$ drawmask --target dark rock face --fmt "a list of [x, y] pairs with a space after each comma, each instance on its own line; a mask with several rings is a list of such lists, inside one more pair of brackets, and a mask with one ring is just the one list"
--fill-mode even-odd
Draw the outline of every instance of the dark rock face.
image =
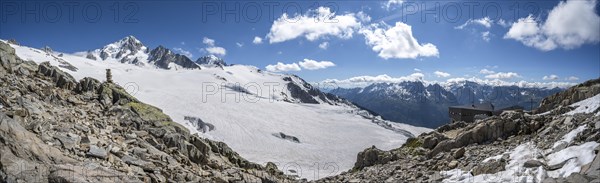
[[296, 101], [302, 103], [314, 104], [318, 104], [322, 102], [332, 105], [336, 103], [342, 102], [346, 102], [334, 95], [330, 94], [326, 94], [322, 92], [318, 89], [314, 87], [299, 77], [294, 75], [291, 76], [287, 76], [282, 79], [289, 82], [286, 85], [286, 89], [290, 91], [290, 96], [286, 101], [292, 102]]
[[208, 66], [213, 66], [222, 67], [227, 66], [227, 63], [221, 58], [217, 57], [213, 55], [207, 55], [209, 56], [204, 56], [197, 59], [196, 62], [198, 64]]
[[200, 67], [194, 62], [185, 56], [183, 55], [173, 53], [172, 51], [162, 46], [159, 46], [151, 51], [150, 53], [149, 62], [153, 63], [160, 68], [167, 69], [169, 68], [169, 64], [172, 63], [182, 66], [183, 68], [192, 69], [199, 69]]
[[273, 136], [286, 140], [297, 143], [300, 143], [300, 141], [297, 137], [283, 133], [284, 132], [280, 132], [278, 133], [274, 133]]
[[[103, 83], [91, 78], [85, 78], [77, 82], [69, 75], [46, 63], [40, 65], [30, 62], [24, 62], [14, 55], [14, 50], [6, 44], [0, 42], [0, 116], [0, 182], [199, 182], [295, 182], [296, 180], [283, 174], [278, 170], [269, 169], [244, 159], [222, 142], [216, 142], [190, 134], [186, 128], [174, 122], [158, 108], [145, 104], [131, 96], [121, 87], [112, 83]], [[12, 71], [20, 68], [39, 74], [27, 75]]]

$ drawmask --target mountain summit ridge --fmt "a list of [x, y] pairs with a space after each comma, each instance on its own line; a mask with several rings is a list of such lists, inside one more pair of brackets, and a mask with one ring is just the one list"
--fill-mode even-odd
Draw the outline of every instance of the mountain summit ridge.
[[117, 41], [107, 44], [101, 48], [85, 52], [81, 55], [89, 59], [104, 61], [113, 60], [123, 63], [132, 64], [140, 66], [152, 66], [163, 69], [201, 69], [201, 65], [206, 67], [223, 66], [227, 66], [222, 58], [213, 55], [209, 55], [201, 57], [195, 62], [190, 58], [182, 54], [175, 53], [174, 51], [162, 45], [160, 45], [153, 49], [150, 49], [146, 46], [138, 39], [134, 35], [129, 35]]

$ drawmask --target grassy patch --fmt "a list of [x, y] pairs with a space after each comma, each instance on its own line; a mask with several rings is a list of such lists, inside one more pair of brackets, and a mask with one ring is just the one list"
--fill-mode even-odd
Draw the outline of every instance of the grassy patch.
[[408, 138], [406, 142], [402, 147], [413, 148], [421, 147], [423, 143], [424, 142], [422, 142], [417, 138]]

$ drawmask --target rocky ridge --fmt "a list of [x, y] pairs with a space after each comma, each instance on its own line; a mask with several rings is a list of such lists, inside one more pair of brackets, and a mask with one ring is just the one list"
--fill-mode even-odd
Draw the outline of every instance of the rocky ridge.
[[284, 175], [272, 165], [266, 167], [246, 160], [241, 157], [224, 143], [212, 141], [189, 133], [187, 129], [174, 122], [158, 108], [145, 104], [128, 94], [122, 87], [110, 82], [102, 82], [92, 78], [87, 78], [77, 81], [68, 74], [47, 63], [38, 65], [31, 61], [24, 61], [16, 56], [13, 48], [1, 41], [0, 46], [0, 113], [0, 182], [296, 182], [295, 178]]

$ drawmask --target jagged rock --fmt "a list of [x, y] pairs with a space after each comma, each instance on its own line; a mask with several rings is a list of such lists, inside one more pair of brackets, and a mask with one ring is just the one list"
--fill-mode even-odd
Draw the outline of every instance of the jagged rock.
[[88, 92], [96, 92], [98, 89], [100, 85], [100, 82], [97, 80], [93, 78], [87, 77], [85, 77], [78, 82], [75, 88], [75, 91], [79, 93]]
[[55, 82], [56, 86], [61, 88], [70, 90], [74, 88], [75, 86], [76, 81], [75, 80], [72, 76], [67, 74], [56, 67], [51, 65], [50, 64], [49, 62], [45, 62], [41, 64], [40, 64], [38, 69], [38, 73], [45, 76], [50, 77]]
[[7, 42], [7, 43], [17, 45], [21, 45], [15, 40], [17, 39], [9, 39]]
[[90, 148], [87, 154], [90, 156], [99, 158], [104, 159], [108, 156], [108, 152], [106, 150], [95, 145], [90, 145]]
[[182, 66], [183, 68], [194, 69], [200, 69], [200, 67], [194, 62], [187, 57], [186, 56], [174, 53], [170, 50], [162, 46], [160, 46], [150, 51], [150, 57], [148, 58], [149, 62], [150, 62], [159, 67], [159, 68], [168, 69], [170, 68], [170, 63], [173, 63]]

